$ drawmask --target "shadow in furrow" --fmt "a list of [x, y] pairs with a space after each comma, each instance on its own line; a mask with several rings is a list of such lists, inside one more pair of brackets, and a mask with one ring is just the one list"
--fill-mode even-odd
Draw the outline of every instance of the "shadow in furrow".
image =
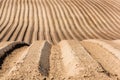
[[[18, 44], [12, 47], [12, 48], [7, 51], [5, 51], [5, 48], [3, 54], [0, 58], [0, 69], [2, 69], [2, 64], [3, 64], [6, 57], [10, 55], [13, 51], [20, 48], [24, 46], [28, 46], [28, 44]], [[9, 46], [8, 45], [8, 47], [9, 47]]]

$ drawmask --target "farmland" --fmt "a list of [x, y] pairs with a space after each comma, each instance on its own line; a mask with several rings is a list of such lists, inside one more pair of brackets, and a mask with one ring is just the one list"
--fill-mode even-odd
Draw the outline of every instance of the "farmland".
[[120, 78], [120, 38], [120, 0], [0, 0], [0, 80], [119, 80]]

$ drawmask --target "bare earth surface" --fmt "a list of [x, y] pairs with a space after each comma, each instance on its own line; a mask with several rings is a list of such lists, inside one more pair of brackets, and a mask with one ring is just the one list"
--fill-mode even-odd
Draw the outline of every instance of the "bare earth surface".
[[72, 39], [76, 40], [93, 39], [102, 39], [111, 40], [120, 39], [120, 12], [120, 0], [0, 0], [0, 41], [23, 41], [27, 43], [33, 43], [34, 41], [41, 40], [46, 40], [50, 43], [55, 44], [63, 40], [70, 40]]
[[120, 0], [0, 0], [0, 80], [120, 80]]
[[[3, 80], [119, 80], [120, 78], [120, 50], [118, 47], [120, 46], [119, 44], [119, 40], [116, 41], [100, 40], [91, 39], [91, 40], [78, 41], [74, 40], [64, 40], [59, 43], [55, 45], [52, 45], [46, 41], [37, 41], [33, 43], [29, 46], [25, 44], [24, 45], [19, 42], [18, 43], [19, 47], [17, 46], [13, 47], [7, 51], [0, 54], [3, 54], [0, 59], [1, 61], [0, 66], [1, 64], [0, 75], [0, 79]], [[1, 48], [1, 50], [6, 48], [9, 47], [9, 43], [8, 46]], [[15, 44], [17, 42], [12, 42], [12, 44]], [[118, 41], [118, 45], [117, 43]], [[114, 46], [113, 44], [114, 42]]]

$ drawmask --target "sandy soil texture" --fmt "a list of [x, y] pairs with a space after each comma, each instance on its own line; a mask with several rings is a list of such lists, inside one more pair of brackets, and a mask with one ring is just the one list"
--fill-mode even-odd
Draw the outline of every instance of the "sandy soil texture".
[[[72, 40], [64, 40], [59, 43], [60, 44], [52, 45], [46, 41], [37, 41], [31, 44], [30, 46], [24, 45], [17, 47], [18, 46], [13, 47], [6, 52], [4, 53], [3, 51], [2, 55], [3, 54], [0, 59], [1, 64], [0, 62], [1, 67], [0, 72], [0, 80], [119, 80], [120, 78], [120, 71], [119, 73], [120, 67], [120, 54], [119, 42], [120, 40], [111, 41], [105, 40], [98, 40], [93, 39], [89, 40], [80, 41]], [[1, 50], [4, 49], [3, 47]], [[8, 44], [7, 48], [9, 46]]]
[[120, 80], [120, 0], [0, 0], [0, 80]]
[[120, 37], [120, 30], [119, 32], [120, 26], [120, 17], [119, 19], [120, 13], [120, 4], [119, 6], [120, 1], [118, 0], [88, 0], [39, 0], [1, 0], [0, 5], [0, 41], [23, 41], [29, 43], [33, 43], [34, 41], [41, 40], [47, 40], [49, 43], [56, 44], [62, 40], [68, 40], [72, 39], [76, 40], [93, 39], [101, 39], [112, 40], [119, 39]]

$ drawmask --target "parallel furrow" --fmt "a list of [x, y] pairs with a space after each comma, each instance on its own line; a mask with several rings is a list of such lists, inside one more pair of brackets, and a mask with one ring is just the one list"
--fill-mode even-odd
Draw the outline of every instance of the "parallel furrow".
[[70, 40], [72, 39], [82, 41], [80, 40], [89, 39], [103, 39], [112, 40], [119, 39], [120, 37], [119, 27], [120, 23], [120, 17], [119, 11], [120, 11], [119, 7], [120, 7], [119, 3], [120, 1], [116, 0], [116, 1], [111, 0], [105, 1], [107, 0], [97, 0], [99, 1], [93, 0], [44, 0], [5, 0], [0, 3], [0, 41], [25, 41], [23, 42], [31, 43], [38, 40], [46, 40], [52, 44], [56, 44], [62, 40]]
[[[12, 3], [10, 4], [11, 10], [9, 8], [10, 14], [9, 12], [10, 18], [8, 23], [5, 24], [7, 25], [3, 25], [2, 24], [3, 28], [1, 28], [1, 32], [2, 30], [0, 37], [0, 39], [3, 39], [4, 41], [4, 36], [6, 36], [6, 34], [11, 30], [13, 23], [14, 25], [14, 21], [16, 14], [16, 1], [14, 0], [12, 0]], [[13, 12], [15, 13], [12, 13]], [[5, 16], [6, 16], [6, 15], [5, 14]]]
[[24, 36], [24, 41], [30, 43], [31, 43], [31, 41], [33, 36], [34, 26], [33, 28], [34, 24], [34, 11], [33, 6], [34, 0], [30, 0], [28, 1], [29, 9], [29, 14], [28, 23], [28, 27], [26, 31], [27, 32], [22, 32], [27, 34], [24, 35], [26, 36], [22, 35], [20, 36]]
[[42, 79], [44, 80], [49, 74], [49, 70], [50, 64], [49, 60], [50, 54], [51, 45], [48, 42], [44, 41], [38, 41], [36, 42], [35, 42], [29, 47], [27, 49], [23, 54], [20, 55], [22, 56], [18, 56], [18, 61], [17, 59], [16, 63], [6, 75], [3, 75], [5, 76], [0, 79], [4, 79], [9, 80], [12, 79], [20, 79], [31, 80], [35, 80], [39, 79], [42, 80]]
[[106, 72], [107, 73], [110, 75], [108, 76], [115, 77], [118, 79], [120, 79], [120, 73], [119, 71], [120, 67], [119, 69], [120, 63], [120, 57], [119, 52], [120, 54], [120, 47], [119, 49], [120, 45], [118, 44], [116, 45], [115, 43], [108, 41], [93, 40], [86, 40], [80, 43], [82, 43], [82, 44], [94, 59], [100, 63]]

